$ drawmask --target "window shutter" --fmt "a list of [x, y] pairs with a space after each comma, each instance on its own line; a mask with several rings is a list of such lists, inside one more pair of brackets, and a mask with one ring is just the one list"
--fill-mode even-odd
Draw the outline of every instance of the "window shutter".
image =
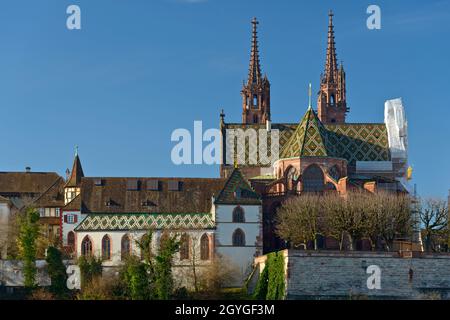
[[74, 223], [77, 223], [78, 219], [78, 216], [76, 215], [74, 215], [74, 220], [73, 218]]
[[64, 215], [64, 223], [67, 223], [67, 215]]

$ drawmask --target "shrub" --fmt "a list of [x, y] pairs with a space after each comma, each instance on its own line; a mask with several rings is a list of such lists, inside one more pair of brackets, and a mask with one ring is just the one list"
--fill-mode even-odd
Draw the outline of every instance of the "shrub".
[[284, 257], [282, 252], [269, 253], [266, 262], [265, 267], [259, 278], [253, 297], [259, 300], [280, 300], [284, 299], [285, 293], [285, 276]]
[[29, 300], [54, 300], [55, 298], [53, 294], [48, 290], [43, 288], [41, 288], [33, 290], [29, 298]]
[[82, 291], [84, 287], [84, 286], [88, 285], [93, 279], [98, 277], [102, 275], [102, 261], [100, 258], [92, 257], [85, 257], [83, 256], [79, 258], [78, 263], [78, 264], [80, 268], [81, 284]]
[[34, 208], [28, 208], [24, 216], [19, 216], [19, 235], [17, 241], [18, 242], [19, 254], [23, 264], [24, 286], [28, 289], [32, 289], [37, 285], [35, 284], [37, 271], [36, 264], [37, 247], [36, 243], [39, 235], [39, 213]]
[[68, 292], [66, 284], [67, 280], [66, 268], [63, 262], [62, 258], [62, 254], [57, 248], [53, 247], [49, 247], [47, 250], [47, 256], [46, 258], [48, 273], [51, 279], [51, 283], [50, 290], [57, 298], [64, 298]]

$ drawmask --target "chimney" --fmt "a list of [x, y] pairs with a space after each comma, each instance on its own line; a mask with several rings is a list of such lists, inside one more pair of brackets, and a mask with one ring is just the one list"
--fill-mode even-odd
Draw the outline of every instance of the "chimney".
[[31, 167], [27, 166], [25, 169], [26, 173], [30, 173], [31, 171]]

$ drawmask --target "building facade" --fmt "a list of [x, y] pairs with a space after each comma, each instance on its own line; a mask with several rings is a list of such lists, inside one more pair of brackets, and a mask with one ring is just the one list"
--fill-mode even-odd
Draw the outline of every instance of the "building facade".
[[[346, 76], [343, 65], [337, 59], [333, 15], [330, 11], [324, 72], [321, 74], [316, 109], [312, 108], [310, 88], [310, 103], [299, 123], [276, 123], [271, 121], [270, 112], [270, 88], [267, 77], [262, 77], [257, 41], [256, 20], [252, 20], [253, 26], [252, 45], [248, 79], [243, 88], [243, 115], [241, 123], [230, 123], [225, 121], [225, 115], [223, 111], [220, 116], [220, 127], [222, 132], [223, 160], [220, 171], [221, 178], [229, 177], [234, 168], [234, 163], [238, 163], [242, 172], [262, 198], [264, 229], [264, 253], [283, 248], [283, 242], [275, 236], [274, 223], [276, 211], [287, 198], [309, 192], [321, 193], [326, 192], [335, 192], [343, 196], [353, 190], [365, 190], [371, 192], [386, 190], [393, 192], [409, 192], [406, 181], [407, 169], [407, 123], [401, 99], [388, 100], [385, 105], [385, 123], [348, 123], [345, 118], [350, 110], [347, 103]], [[271, 164], [261, 161], [262, 155], [257, 151], [252, 150], [244, 134], [241, 140], [228, 133], [240, 131], [245, 132], [266, 130], [268, 136], [271, 131], [276, 131], [279, 138], [279, 158]], [[258, 152], [257, 163], [248, 156]], [[259, 147], [261, 135], [254, 134]], [[274, 150], [269, 138], [267, 150]], [[226, 154], [228, 150], [234, 150], [233, 155]], [[244, 155], [245, 159], [239, 159], [237, 155]]]
[[[318, 193], [333, 192], [343, 196], [352, 190], [407, 192], [406, 176], [407, 162], [407, 123], [401, 99], [386, 101], [384, 123], [348, 123], [346, 117], [350, 109], [347, 104], [346, 75], [343, 65], [337, 61], [333, 16], [330, 11], [325, 67], [320, 79], [316, 108], [310, 102], [300, 121], [289, 123], [271, 123], [270, 82], [261, 70], [256, 19], [252, 19], [252, 39], [248, 76], [242, 87], [242, 122], [228, 123], [222, 111], [220, 123], [224, 163], [220, 166], [220, 178], [102, 177], [85, 177], [78, 152], [76, 152], [72, 168], [67, 174], [65, 179], [54, 173], [0, 173], [0, 223], [7, 223], [11, 211], [33, 206], [39, 210], [42, 222], [47, 226], [49, 238], [58, 236], [68, 253], [75, 257], [95, 255], [102, 258], [105, 267], [117, 267], [129, 254], [142, 255], [137, 242], [151, 230], [153, 249], [156, 250], [164, 234], [177, 234], [181, 241], [181, 248], [175, 259], [175, 268], [180, 276], [195, 263], [202, 267], [208, 266], [218, 255], [226, 257], [236, 269], [236, 283], [241, 283], [251, 271], [255, 257], [284, 247], [284, 242], [275, 235], [275, 213], [287, 199], [310, 192]], [[279, 138], [279, 156], [271, 165], [260, 162], [260, 154], [256, 163], [240, 162], [234, 159], [228, 164], [225, 149], [236, 148], [235, 141], [227, 139], [227, 130], [250, 130], [277, 131]], [[243, 147], [246, 160], [250, 154], [249, 145], [244, 140]], [[260, 144], [258, 135], [255, 140]]]

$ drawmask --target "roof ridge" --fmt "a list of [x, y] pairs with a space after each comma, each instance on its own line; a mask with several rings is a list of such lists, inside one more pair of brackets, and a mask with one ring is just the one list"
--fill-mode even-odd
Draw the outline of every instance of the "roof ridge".
[[70, 201], [66, 204], [63, 206], [65, 207], [69, 206], [71, 204], [75, 202], [73, 201], [75, 201], [79, 198], [81, 197], [81, 193], [78, 194]]
[[305, 116], [307, 116], [305, 127], [305, 131], [303, 136], [302, 143], [300, 150], [300, 156], [302, 155], [305, 147], [305, 142], [307, 135], [309, 125], [310, 121], [310, 117], [312, 111], [314, 116], [314, 112], [313, 109], [309, 107], [306, 113], [305, 112]]
[[[250, 191], [256, 196], [259, 201], [261, 199], [260, 198], [259, 194], [255, 191], [251, 185], [251, 183], [247, 180], [245, 176], [238, 167], [234, 168], [231, 174], [228, 178], [223, 188], [215, 200], [215, 202], [219, 201], [219, 202], [226, 196], [225, 193], [230, 184], [232, 180], [236, 178], [239, 179], [236, 184], [239, 188], [241, 186], [240, 185], [239, 181], [243, 182], [249, 190]], [[234, 188], [233, 192], [236, 192], [234, 191], [238, 188]]]
[[58, 178], [43, 192], [39, 195], [40, 196], [31, 202], [32, 204], [33, 202], [33, 204], [37, 202], [51, 189], [60, 181], [58, 180], [62, 180], [64, 183], [64, 179], [60, 176], [58, 174]]

